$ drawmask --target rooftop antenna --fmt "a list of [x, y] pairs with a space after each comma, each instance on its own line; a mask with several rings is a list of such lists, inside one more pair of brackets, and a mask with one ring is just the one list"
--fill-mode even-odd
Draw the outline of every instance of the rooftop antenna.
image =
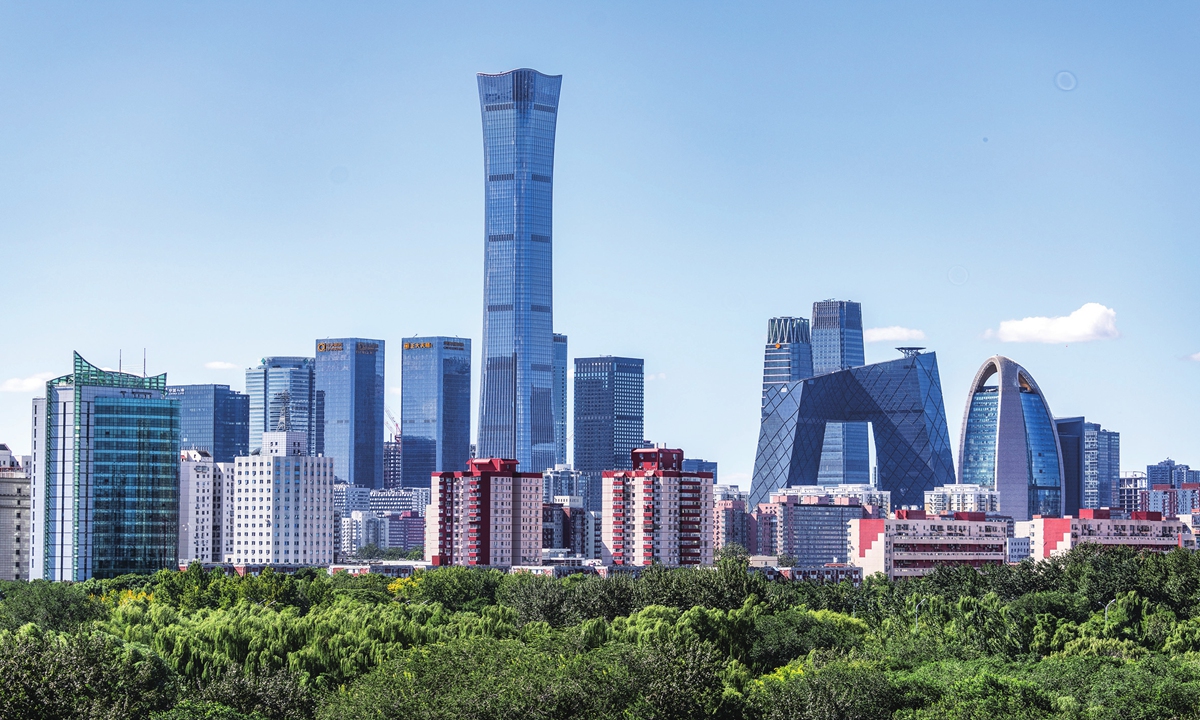
[[119, 349], [119, 355], [118, 372], [122, 372], [122, 361], [123, 359], [122, 354], [122, 350]]
[[913, 358], [919, 355], [921, 351], [925, 349], [924, 347], [897, 347], [896, 349], [902, 353], [905, 358]]
[[146, 348], [144, 348], [143, 351], [143, 377], [146, 377]]

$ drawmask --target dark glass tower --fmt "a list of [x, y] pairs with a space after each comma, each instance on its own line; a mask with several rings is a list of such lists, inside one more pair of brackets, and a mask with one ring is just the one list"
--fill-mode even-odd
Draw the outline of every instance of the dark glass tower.
[[766, 412], [765, 401], [768, 388], [773, 385], [791, 382], [813, 376], [813, 361], [809, 322], [806, 318], [778, 317], [769, 319], [767, 343], [765, 348], [763, 382], [763, 412]]
[[315, 452], [333, 458], [335, 475], [338, 481], [375, 489], [383, 488], [384, 396], [384, 370], [385, 348], [383, 341], [355, 338], [317, 339], [314, 375], [314, 423], [316, 430]]
[[[812, 338], [813, 374], [820, 375], [865, 365], [861, 308], [858, 302], [827, 300], [813, 304]], [[843, 483], [870, 483], [868, 426], [865, 422], [850, 423], [829, 423], [826, 427], [818, 483], [822, 485], [835, 485]]]
[[276, 356], [263, 358], [259, 366], [246, 370], [246, 393], [249, 397], [249, 450], [253, 451], [261, 449], [261, 436], [263, 432], [277, 430], [281, 416], [286, 413], [288, 426], [294, 431], [307, 433], [310, 454], [315, 454], [316, 433], [313, 426], [314, 408], [314, 359], [308, 357]]
[[555, 464], [567, 464], [567, 385], [568, 363], [568, 336], [556, 332], [553, 336], [554, 361], [553, 366], [553, 385], [555, 445]]
[[236, 456], [246, 456], [249, 452], [250, 396], [233, 391], [226, 385], [201, 384], [195, 385], [172, 386], [167, 388], [168, 397], [180, 401], [180, 414], [181, 448], [208, 451], [215, 462], [232, 462]]
[[404, 487], [429, 488], [432, 472], [465, 472], [469, 458], [470, 424], [471, 343], [469, 339], [445, 337], [415, 337], [404, 339], [402, 347], [401, 407], [402, 483]]
[[601, 508], [601, 473], [606, 470], [631, 469], [631, 452], [643, 446], [644, 428], [644, 361], [640, 359], [605, 356], [575, 359], [574, 394], [574, 469], [587, 475], [587, 507], [598, 512]]
[[552, 235], [552, 199], [554, 143], [561, 76], [548, 76], [527, 68], [496, 75], [477, 75], [483, 127], [485, 170], [485, 285], [478, 456], [516, 459], [524, 472], [540, 472], [556, 463], [553, 390]]

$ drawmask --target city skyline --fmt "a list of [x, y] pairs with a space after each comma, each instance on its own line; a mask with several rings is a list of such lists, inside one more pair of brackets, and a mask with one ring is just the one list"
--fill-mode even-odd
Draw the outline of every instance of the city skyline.
[[[0, 368], [0, 440], [29, 453], [28, 402], [70, 349], [111, 368], [147, 347], [150, 374], [169, 372], [173, 383], [239, 385], [238, 374], [266, 354], [308, 356], [312, 338], [340, 334], [397, 339], [423, 331], [478, 339], [481, 267], [477, 100], [470, 76], [481, 69], [530, 66], [569, 77], [557, 162], [555, 330], [569, 334], [574, 356], [627, 355], [647, 358], [646, 435], [721, 462], [725, 479], [747, 486], [760, 407], [762, 322], [822, 297], [852, 297], [864, 305], [866, 361], [891, 360], [895, 344], [925, 345], [939, 353], [947, 407], [960, 408], [969, 379], [984, 357], [1004, 353], [1031, 370], [1063, 416], [1085, 415], [1121, 432], [1124, 470], [1200, 452], [1189, 408], [1197, 402], [1200, 336], [1179, 309], [1196, 306], [1196, 248], [1182, 228], [1194, 227], [1195, 159], [1183, 117], [1195, 116], [1191, 98], [1170, 92], [1187, 84], [1196, 62], [1161, 40], [1173, 30], [1127, 33], [1151, 20], [1114, 14], [1068, 32], [1069, 22], [1037, 33], [977, 25], [980, 15], [966, 10], [920, 19], [972, 38], [973, 57], [953, 32], [902, 60], [879, 63], [915, 32], [913, 24], [888, 9], [894, 39], [870, 30], [839, 49], [817, 31], [848, 17], [835, 11], [796, 11], [807, 45], [797, 47], [770, 33], [748, 48], [729, 32], [762, 14], [701, 21], [695, 32], [668, 31], [661, 12], [641, 10], [647, 28], [632, 34], [629, 57], [617, 57], [574, 24], [583, 16], [565, 9], [558, 20], [537, 19], [504, 42], [486, 40], [458, 58], [424, 64], [429, 74], [403, 72], [445, 32], [434, 14], [430, 35], [369, 72], [342, 27], [315, 56], [333, 65], [311, 88], [299, 69], [236, 78], [219, 65], [184, 78], [193, 95], [152, 93], [166, 78], [139, 60], [147, 50], [103, 18], [65, 30], [71, 48], [54, 67], [15, 63], [14, 87], [27, 99], [5, 139], [0, 228], [13, 265], [34, 267], [51, 247], [66, 249], [57, 271], [68, 281], [55, 297], [11, 296], [10, 332], [30, 345]], [[647, 252], [671, 258], [656, 273], [706, 290], [683, 301], [656, 289], [595, 304], [600, 289]], [[267, 323], [241, 323], [270, 283], [247, 274], [268, 262], [287, 275], [322, 269], [321, 292], [294, 295]], [[750, 67], [768, 67], [749, 87], [737, 86], [729, 107], [755, 107], [759, 138], [722, 139], [735, 116], [700, 99]], [[11, 14], [6, 59], [39, 58], [47, 29], [31, 10]], [[100, 290], [109, 262], [117, 255], [147, 257], [144, 283], [115, 294]], [[733, 290], [754, 280], [762, 257], [798, 267], [803, 281], [771, 285], [745, 299]], [[183, 289], [174, 281], [198, 247], [217, 272], [204, 294]], [[200, 33], [229, 33], [222, 24], [175, 24], [166, 13], [163, 36], [190, 42]], [[435, 297], [404, 278], [451, 274], [464, 290]], [[113, 110], [141, 101], [157, 125], [179, 133], [151, 132]], [[713, 45], [701, 38], [724, 38], [698, 72], [671, 57]], [[202, 310], [220, 331], [184, 332], [174, 320]], [[97, 323], [68, 309], [84, 298], [113, 321]], [[369, 100], [335, 90], [355, 76], [379, 98]], [[79, 91], [83, 80], [102, 79], [116, 90], [102, 98]], [[662, 51], [637, 50], [643, 32], [666, 33]], [[279, 51], [263, 16], [250, 12], [249, 27]], [[661, 333], [633, 332], [633, 325], [655, 315], [667, 319]], [[208, 117], [186, 112], [193, 102], [223, 106], [231, 112]], [[282, 141], [270, 117], [312, 142]], [[189, 56], [167, 50], [160, 67], [179, 69]], [[477, 44], [497, 14], [462, 34]], [[1026, 40], [1020, 63], [1006, 63], [1013, 39]], [[421, 119], [398, 101], [424, 95]], [[298, 31], [328, 30], [313, 13]], [[105, 74], [117, 67], [138, 67], [127, 77]], [[1106, 56], [1086, 49], [1102, 37]], [[852, 248], [854, 268], [838, 263]], [[370, 32], [362, 45], [383, 48]]]

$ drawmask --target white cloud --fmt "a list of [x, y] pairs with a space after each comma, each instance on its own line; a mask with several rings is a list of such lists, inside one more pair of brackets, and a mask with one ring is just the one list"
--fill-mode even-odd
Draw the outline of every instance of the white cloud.
[[645, 375], [645, 380], [650, 381], [658, 379], [664, 380], [668, 377], [665, 372], [663, 373], [650, 373]]
[[1018, 320], [1008, 320], [1001, 322], [998, 330], [987, 330], [985, 337], [998, 339], [1003, 342], [1071, 343], [1114, 338], [1119, 336], [1116, 324], [1116, 311], [1098, 303], [1087, 303], [1067, 316], [1051, 317], [1029, 317]]
[[33, 392], [44, 388], [46, 381], [55, 377], [55, 373], [38, 373], [26, 378], [12, 378], [0, 383], [0, 392], [20, 392], [22, 393]]
[[888, 326], [890, 327], [871, 328], [864, 330], [864, 342], [901, 342], [927, 339], [924, 331], [898, 326]]
[[1188, 359], [1193, 361], [1200, 362], [1200, 352], [1199, 352], [1188, 356]]
[[205, 363], [205, 368], [213, 370], [232, 370], [237, 368], [236, 364], [222, 361], [212, 361]]

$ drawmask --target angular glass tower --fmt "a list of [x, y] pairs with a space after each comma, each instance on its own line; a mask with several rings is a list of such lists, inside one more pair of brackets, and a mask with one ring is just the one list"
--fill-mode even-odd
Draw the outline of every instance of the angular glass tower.
[[959, 476], [964, 483], [978, 484], [998, 491], [1001, 512], [1019, 521], [1030, 520], [1034, 514], [1057, 518], [1064, 513], [1066, 475], [1058, 431], [1044, 396], [1028, 371], [1010, 359], [1002, 356], [994, 356], [986, 361], [973, 379], [964, 415], [959, 457]]
[[384, 370], [385, 346], [382, 340], [354, 338], [317, 339], [314, 372], [314, 424], [316, 432], [315, 453], [333, 458], [337, 481], [374, 489], [383, 489], [384, 395]]
[[226, 385], [201, 384], [195, 385], [171, 386], [167, 388], [168, 397], [180, 401], [181, 448], [187, 450], [203, 450], [209, 452], [214, 462], [232, 462], [236, 456], [245, 456], [249, 454], [250, 396], [232, 390]]
[[813, 376], [813, 362], [809, 320], [804, 318], [778, 317], [769, 319], [767, 343], [765, 348], [763, 382], [763, 413], [766, 408], [765, 401], [768, 388], [773, 385], [791, 382]]
[[[859, 302], [827, 300], [813, 304], [812, 336], [813, 374], [820, 375], [865, 365], [861, 308]], [[870, 483], [870, 468], [868, 427], [866, 423], [830, 423], [826, 428], [818, 484], [831, 486], [844, 483], [863, 484]]]
[[632, 451], [642, 447], [644, 435], [644, 363], [643, 359], [603, 356], [575, 359], [574, 394], [574, 469], [583, 472], [588, 480], [587, 509], [599, 511], [601, 506], [602, 471], [631, 469]]
[[548, 76], [527, 68], [494, 75], [478, 74], [478, 86], [483, 126], [485, 182], [485, 284], [480, 406], [477, 456], [516, 459], [523, 472], [540, 472], [554, 466], [557, 452], [554, 425], [553, 378], [552, 241], [552, 200], [554, 143], [561, 76]]
[[919, 354], [916, 349], [907, 349], [905, 358], [842, 370], [768, 388], [766, 411], [762, 420], [750, 496], [751, 507], [767, 500], [771, 492], [783, 486], [814, 485], [824, 461], [823, 448], [830, 427], [852, 419], [874, 424], [880, 489], [891, 491], [895, 506], [922, 507], [925, 491], [939, 485], [953, 484], [955, 476], [935, 353]]
[[91, 578], [110, 578], [129, 573], [146, 574], [176, 566], [179, 528], [179, 403], [166, 395], [166, 374], [148, 377], [102, 370], [74, 353], [74, 373], [48, 381], [45, 397], [33, 401], [33, 520], [31, 528], [31, 577], [57, 581], [82, 581]]
[[470, 424], [471, 340], [449, 337], [413, 337], [403, 339], [402, 351], [401, 404], [401, 447], [402, 487], [429, 488], [432, 472], [466, 472], [469, 458]]
[[259, 366], [245, 370], [246, 394], [250, 396], [249, 405], [250, 420], [249, 447], [251, 452], [261, 449], [261, 436], [263, 432], [274, 431], [278, 428], [281, 415], [286, 412], [288, 425], [292, 430], [307, 433], [310, 454], [315, 454], [316, 433], [313, 426], [314, 408], [314, 359], [309, 357], [278, 356], [262, 358]]
[[553, 385], [555, 444], [555, 465], [567, 464], [567, 394], [568, 354], [568, 336], [554, 332], [553, 339], [554, 360], [553, 367]]

